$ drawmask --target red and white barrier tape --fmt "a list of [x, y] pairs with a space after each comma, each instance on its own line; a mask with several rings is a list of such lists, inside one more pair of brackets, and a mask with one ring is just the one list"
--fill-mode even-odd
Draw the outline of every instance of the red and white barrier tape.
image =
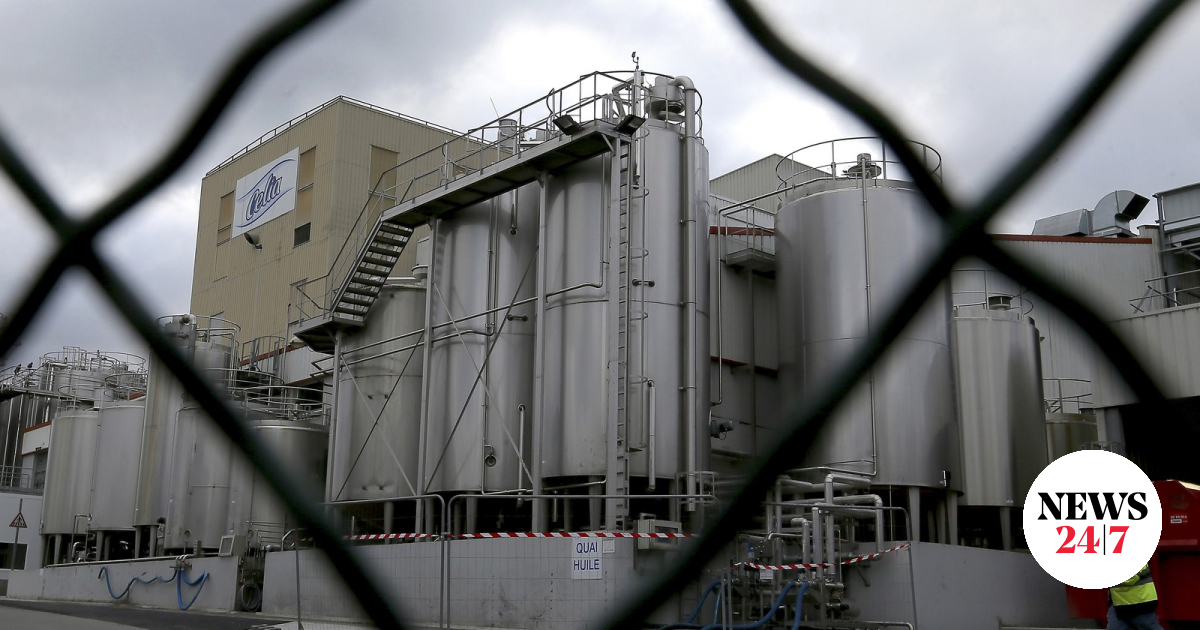
[[346, 536], [345, 540], [377, 540], [400, 539], [431, 538], [438, 537], [434, 534], [416, 533], [394, 533], [392, 534], [376, 534], [364, 535]]
[[465, 539], [514, 538], [646, 538], [665, 539], [692, 538], [694, 534], [678, 533], [641, 533], [619, 532], [511, 532], [509, 533], [481, 533], [463, 534], [453, 537]]
[[898, 546], [879, 552], [853, 558], [837, 563], [807, 563], [780, 565], [767, 565], [747, 562], [737, 563], [737, 566], [743, 566], [754, 569], [773, 570], [786, 570], [819, 568], [853, 564], [873, 559], [888, 553], [894, 552], [909, 547], [909, 544], [903, 544]]

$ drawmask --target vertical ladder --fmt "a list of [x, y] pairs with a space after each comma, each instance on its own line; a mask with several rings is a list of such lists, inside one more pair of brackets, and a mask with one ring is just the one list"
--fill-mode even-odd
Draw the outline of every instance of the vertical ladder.
[[[619, 278], [616, 289], [618, 296], [618, 371], [616, 437], [617, 452], [616, 457], [616, 469], [608, 471], [608, 475], [616, 477], [617, 483], [612, 486], [618, 494], [631, 494], [629, 475], [629, 441], [630, 367], [630, 314], [631, 260], [630, 256], [632, 244], [631, 199], [625, 197], [626, 186], [618, 185], [619, 223], [618, 227], [619, 243]], [[622, 143], [624, 150], [618, 157], [619, 171], [611, 174], [620, 183], [622, 177], [633, 178], [632, 159], [633, 144]], [[615, 521], [617, 530], [623, 530], [628, 522], [629, 512], [629, 500], [614, 500], [608, 504], [616, 510]]]

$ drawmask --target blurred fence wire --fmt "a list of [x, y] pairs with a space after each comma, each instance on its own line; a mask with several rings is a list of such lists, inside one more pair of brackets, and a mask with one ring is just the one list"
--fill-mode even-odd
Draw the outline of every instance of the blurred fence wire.
[[[927, 171], [904, 139], [908, 137], [882, 110], [785, 42], [748, 0], [724, 0], [739, 23], [767, 54], [791, 73], [861, 119], [886, 141], [932, 209], [943, 221], [942, 239], [936, 254], [886, 320], [828, 382], [813, 399], [788, 413], [788, 432], [770, 455], [757, 462], [745, 485], [723, 501], [724, 509], [706, 524], [702, 539], [612, 617], [609, 628], [635, 628], [672, 594], [690, 583], [738, 530], [747, 526], [773, 479], [803, 457], [830, 414], [909, 323], [958, 259], [968, 254], [982, 258], [1068, 316], [1095, 341], [1143, 403], [1160, 403], [1164, 397], [1145, 369], [1112, 330], [1071, 291], [1029, 269], [993, 244], [983, 228], [1072, 136], [1139, 53], [1182, 4], [1183, 0], [1158, 0], [1138, 18], [1036, 140], [973, 204], [956, 201]], [[326, 16], [345, 0], [312, 0], [298, 6], [251, 37], [212, 86], [202, 104], [165, 154], [117, 195], [81, 220], [67, 215], [12, 146], [7, 136], [0, 132], [0, 165], [31, 205], [56, 233], [59, 245], [0, 332], [0, 357], [10, 350], [27, 329], [66, 270], [78, 265], [91, 274], [119, 311], [220, 428], [239, 446], [303, 524], [378, 628], [403, 628], [402, 616], [342, 542], [318, 505], [306, 500], [295, 483], [283, 476], [277, 457], [237, 421], [234, 412], [161, 333], [142, 299], [94, 248], [97, 235], [160, 186], [189, 159], [260, 63], [284, 44]]]

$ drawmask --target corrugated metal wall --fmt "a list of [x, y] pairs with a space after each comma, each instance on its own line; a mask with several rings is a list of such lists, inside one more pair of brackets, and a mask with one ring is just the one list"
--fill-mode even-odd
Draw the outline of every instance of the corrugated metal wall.
[[[787, 177], [803, 171], [812, 170], [808, 166], [785, 158], [777, 154], [773, 154], [713, 179], [710, 184], [710, 190], [712, 194], [738, 201], [742, 201], [776, 191], [782, 183], [778, 176]], [[773, 210], [777, 209], [767, 199], [756, 205]], [[794, 183], [799, 183], [799, 178]]]
[[[1077, 290], [1097, 313], [1107, 320], [1116, 320], [1128, 317], [1135, 312], [1129, 301], [1143, 296], [1146, 288], [1145, 280], [1162, 275], [1157, 246], [1148, 239], [1093, 239], [1047, 238], [1014, 236], [1001, 238], [1001, 247], [1043, 274]], [[1056, 310], [1048, 307], [1034, 294], [1034, 308], [1031, 314], [1041, 335], [1043, 378], [1082, 379], [1090, 381], [1094, 398], [1098, 391], [1094, 367], [1099, 360], [1094, 343], [1082, 333], [1072, 321]]]
[[[1130, 346], [1149, 371], [1167, 398], [1182, 398], [1200, 395], [1200, 305], [1188, 305], [1117, 320], [1113, 324], [1118, 333]], [[1097, 407], [1111, 407], [1133, 403], [1137, 400], [1113, 367], [1101, 357], [1097, 356], [1094, 400]]]

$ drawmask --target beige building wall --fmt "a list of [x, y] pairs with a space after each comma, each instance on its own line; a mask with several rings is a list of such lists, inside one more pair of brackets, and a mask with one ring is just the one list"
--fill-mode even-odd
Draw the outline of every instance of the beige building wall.
[[[457, 135], [453, 131], [339, 96], [273, 132], [273, 136], [243, 151], [207, 175], [202, 182], [191, 304], [191, 310], [195, 315], [221, 317], [241, 325], [240, 342], [268, 335], [286, 337], [294, 285], [325, 276], [358, 218], [361, 226], [374, 222], [379, 212], [394, 204], [394, 194], [371, 195], [372, 188], [386, 169], [432, 148]], [[260, 239], [262, 250], [257, 250], [242, 237], [229, 239], [229, 210], [237, 180], [294, 149], [301, 152], [296, 209], [248, 233]], [[415, 263], [415, 241], [425, 234], [421, 229], [395, 269], [394, 275], [409, 275]], [[303, 227], [308, 224], [308, 240], [300, 243]], [[291, 306], [291, 320], [296, 320], [295, 306]], [[227, 207], [222, 214], [222, 197]]]

